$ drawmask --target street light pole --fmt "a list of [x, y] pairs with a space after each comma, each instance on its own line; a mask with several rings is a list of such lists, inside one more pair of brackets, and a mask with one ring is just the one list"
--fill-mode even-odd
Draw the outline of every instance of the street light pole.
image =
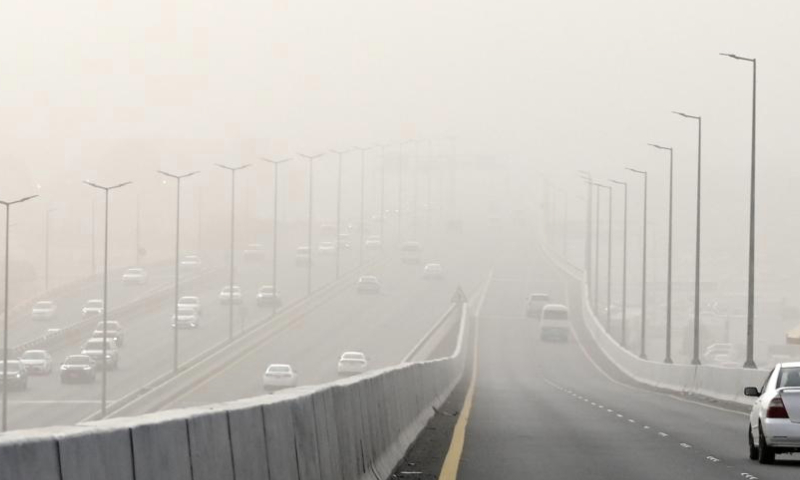
[[691, 363], [694, 365], [700, 365], [699, 348], [700, 322], [700, 263], [701, 255], [700, 251], [701, 241], [701, 192], [702, 140], [702, 118], [699, 116], [694, 116], [679, 112], [672, 112], [685, 118], [696, 120], [698, 125], [698, 150], [697, 173], [696, 210], [696, 230], [695, 247], [696, 253], [695, 257], [694, 302], [693, 346], [693, 357]]
[[673, 189], [674, 167], [673, 161], [674, 151], [672, 147], [666, 147], [654, 144], [647, 144], [657, 149], [669, 151], [669, 163], [670, 167], [669, 182], [669, 203], [668, 242], [668, 259], [667, 282], [667, 298], [666, 339], [666, 350], [664, 363], [669, 364], [673, 363], [671, 356], [671, 350], [672, 290], [672, 266], [673, 222]]
[[230, 227], [230, 248], [229, 271], [229, 340], [233, 340], [234, 324], [234, 291], [235, 269], [235, 196], [236, 187], [235, 180], [237, 172], [250, 166], [250, 164], [246, 164], [235, 167], [217, 163], [215, 165], [231, 173], [231, 204]]
[[313, 155], [307, 155], [299, 152], [300, 156], [308, 160], [309, 166], [309, 203], [308, 226], [308, 233], [307, 237], [308, 245], [307, 285], [307, 295], [311, 295], [312, 289], [312, 278], [313, 248], [312, 243], [313, 221], [313, 161], [325, 155], [324, 153]]
[[132, 183], [130, 181], [110, 186], [104, 186], [84, 180], [85, 184], [103, 191], [105, 196], [104, 253], [103, 301], [103, 324], [102, 379], [101, 408], [101, 417], [105, 417], [106, 413], [107, 399], [107, 373], [108, 369], [107, 346], [107, 316], [109, 308], [108, 303], [108, 261], [109, 203], [109, 194], [111, 190], [120, 188]]
[[586, 278], [587, 282], [592, 282], [592, 247], [591, 242], [592, 212], [592, 204], [593, 200], [592, 195], [592, 177], [590, 173], [586, 171], [578, 171], [586, 182], [587, 187], [586, 218], [586, 225], [584, 253], [584, 270], [586, 273]]
[[648, 195], [647, 191], [648, 183], [648, 175], [646, 171], [639, 170], [631, 168], [626, 169], [643, 177], [644, 185], [643, 218], [643, 231], [642, 238], [643, 242], [642, 251], [642, 278], [641, 301], [640, 358], [647, 359], [646, 352], [646, 308], [647, 264], [647, 203]]
[[595, 216], [595, 230], [594, 273], [594, 283], [593, 308], [595, 315], [597, 314], [599, 290], [599, 281], [598, 277], [599, 271], [599, 225], [600, 221], [599, 217], [600, 211], [600, 190], [598, 184], [594, 183], [596, 195]]
[[46, 212], [45, 225], [45, 292], [49, 291], [50, 263], [49, 261], [50, 257], [50, 217], [51, 213], [55, 211], [55, 208], [47, 208]]
[[[158, 169], [158, 173], [176, 180], [176, 226], [175, 249], [175, 264], [174, 268], [175, 274], [175, 292], [173, 338], [173, 372], [177, 374], [179, 363], [179, 342], [178, 307], [180, 295], [179, 290], [180, 242], [180, 203], [181, 181], [185, 178], [195, 175], [200, 172], [196, 171], [181, 175], [174, 174]], [[137, 198], [137, 213], [138, 211], [138, 196]]]
[[381, 169], [380, 176], [381, 180], [380, 193], [380, 198], [379, 202], [380, 206], [380, 232], [381, 244], [382, 250], [384, 244], [386, 241], [384, 234], [385, 212], [385, 172], [386, 148], [390, 145], [386, 144], [377, 145], [381, 148]]
[[612, 254], [612, 229], [613, 207], [613, 190], [611, 186], [595, 183], [598, 188], [598, 198], [600, 188], [606, 189], [608, 193], [608, 228], [607, 251], [607, 277], [606, 328], [610, 335], [611, 332], [611, 276]]
[[360, 229], [359, 262], [359, 266], [363, 264], [363, 254], [365, 238], [364, 239], [365, 227], [365, 201], [364, 203], [365, 195], [365, 153], [375, 147], [363, 147], [355, 146], [352, 148], [359, 150], [361, 153], [361, 167], [360, 190]]
[[624, 191], [623, 246], [623, 261], [622, 284], [622, 302], [621, 325], [621, 345], [624, 349], [626, 346], [626, 321], [627, 299], [627, 241], [628, 211], [628, 187], [627, 182], [614, 180], [610, 180], [610, 182], [623, 186]]
[[336, 265], [336, 278], [340, 278], [340, 262], [341, 240], [341, 207], [342, 185], [342, 157], [353, 150], [345, 150], [341, 151], [337, 150], [331, 150], [331, 152], [338, 155], [337, 180], [337, 193], [336, 216]]
[[[282, 164], [292, 160], [291, 158], [286, 158], [279, 160], [274, 160], [267, 158], [262, 158], [262, 160], [273, 165], [273, 188], [274, 192], [273, 205], [273, 247], [272, 270], [272, 283], [274, 299], [273, 300], [273, 316], [275, 315], [278, 307], [277, 302], [278, 292], [277, 277], [278, 223], [278, 167]], [[337, 261], [337, 277], [338, 275], [338, 259]], [[338, 238], [337, 240], [337, 252], [338, 250]]]
[[5, 232], [5, 258], [4, 293], [4, 313], [3, 336], [3, 376], [4, 382], [2, 388], [2, 432], [7, 431], [7, 406], [8, 376], [8, 320], [9, 298], [9, 269], [10, 221], [11, 207], [16, 204], [24, 202], [37, 197], [39, 195], [33, 195], [13, 201], [0, 201], [0, 205], [5, 206], [6, 213]]
[[753, 76], [752, 85], [751, 160], [750, 190], [749, 239], [748, 272], [748, 306], [747, 329], [747, 357], [743, 368], [757, 368], [754, 359], [754, 289], [755, 275], [754, 271], [755, 263], [755, 189], [756, 167], [756, 109], [757, 63], [755, 58], [747, 58], [732, 54], [721, 53], [720, 55], [729, 57], [738, 60], [752, 63], [752, 72]]

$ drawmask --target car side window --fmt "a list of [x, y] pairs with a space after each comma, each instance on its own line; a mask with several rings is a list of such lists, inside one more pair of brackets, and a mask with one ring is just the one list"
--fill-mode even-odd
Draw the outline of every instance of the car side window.
[[760, 390], [759, 389], [759, 394], [763, 394], [766, 390], [768, 385], [770, 382], [770, 380], [776, 372], [777, 368], [778, 367], [776, 367], [771, 370], [769, 374], [766, 378]]

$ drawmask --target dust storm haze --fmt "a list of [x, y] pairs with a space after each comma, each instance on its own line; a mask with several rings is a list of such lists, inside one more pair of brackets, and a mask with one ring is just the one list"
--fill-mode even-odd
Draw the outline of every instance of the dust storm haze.
[[[0, 197], [5, 200], [36, 193], [41, 197], [14, 210], [12, 222], [14, 258], [32, 268], [28, 289], [40, 289], [45, 210], [52, 208], [52, 275], [61, 282], [89, 272], [93, 201], [100, 230], [101, 195], [80, 182], [85, 179], [106, 183], [135, 182], [112, 196], [112, 265], [122, 267], [134, 264], [137, 202], [146, 261], [171, 258], [174, 187], [155, 170], [202, 171], [185, 184], [186, 249], [224, 248], [226, 236], [215, 225], [227, 221], [229, 176], [212, 164], [255, 164], [240, 180], [241, 242], [268, 240], [261, 226], [271, 219], [272, 172], [259, 158], [296, 157], [287, 168], [286, 199], [280, 217], [299, 226], [305, 221], [308, 165], [296, 155], [388, 142], [387, 159], [399, 158], [401, 147], [413, 168], [431, 158], [437, 176], [449, 169], [502, 171], [519, 196], [510, 196], [501, 184], [464, 181], [462, 195], [490, 195], [495, 209], [505, 214], [515, 209], [510, 200], [523, 197], [532, 216], [540, 202], [543, 174], [566, 192], [569, 224], [577, 236], [584, 220], [585, 191], [576, 171], [590, 170], [595, 178], [630, 181], [631, 229], [638, 229], [641, 207], [640, 181], [623, 169], [627, 166], [649, 170], [653, 275], [664, 276], [667, 184], [667, 158], [645, 144], [658, 143], [675, 147], [675, 280], [690, 283], [693, 272], [696, 142], [694, 125], [669, 113], [675, 109], [703, 117], [704, 205], [703, 278], [743, 292], [746, 276], [750, 142], [750, 67], [717, 55], [726, 51], [758, 58], [757, 290], [795, 305], [800, 279], [796, 250], [800, 237], [795, 209], [800, 141], [796, 133], [800, 60], [796, 53], [800, 7], [795, 1], [479, 1], [192, 1], [4, 1], [0, 8]], [[316, 170], [318, 222], [331, 221], [335, 174], [333, 153]], [[345, 185], [358, 181], [358, 154], [350, 153], [344, 166]], [[344, 208], [351, 217], [357, 206], [356, 187], [345, 188]], [[370, 151], [369, 178], [378, 178], [378, 150]], [[638, 240], [631, 236], [631, 258], [637, 258]], [[420, 145], [397, 146], [407, 139], [423, 139]], [[369, 198], [377, 198], [374, 181], [366, 186]], [[462, 208], [464, 218], [479, 212]]]

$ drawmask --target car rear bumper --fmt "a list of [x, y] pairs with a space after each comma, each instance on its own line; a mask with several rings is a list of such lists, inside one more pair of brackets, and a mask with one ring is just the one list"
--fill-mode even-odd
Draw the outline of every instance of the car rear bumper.
[[557, 327], [542, 327], [540, 333], [540, 338], [544, 340], [559, 340], [564, 341], [568, 340], [569, 336], [569, 331], [567, 328]]
[[787, 419], [771, 419], [767, 418], [762, 421], [763, 432], [767, 442], [770, 447], [783, 448], [800, 448], [800, 424]]

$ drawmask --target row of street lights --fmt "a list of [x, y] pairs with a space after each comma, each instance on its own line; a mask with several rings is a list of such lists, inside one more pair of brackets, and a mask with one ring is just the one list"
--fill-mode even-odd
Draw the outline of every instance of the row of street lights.
[[[756, 59], [723, 52], [722, 56], [751, 63], [753, 67], [752, 100], [749, 233], [748, 276], [747, 340], [745, 368], [756, 368], [753, 353], [754, 339], [755, 201], [756, 147]], [[591, 175], [586, 172], [580, 172], [588, 184], [586, 245], [585, 252], [585, 270], [589, 281], [594, 283], [593, 306], [597, 312], [598, 288], [599, 199], [599, 188], [609, 188], [609, 227], [608, 277], [607, 323], [610, 319], [611, 265], [611, 233], [612, 227], [611, 208], [612, 200], [611, 187], [593, 181]], [[700, 365], [700, 321], [701, 225], [702, 159], [702, 116], [673, 111], [675, 115], [697, 122], [697, 167], [694, 287], [692, 365]], [[649, 146], [669, 153], [669, 204], [668, 213], [666, 330], [664, 363], [672, 364], [672, 292], [673, 238], [674, 151], [673, 147], [650, 143]], [[647, 359], [645, 336], [646, 331], [647, 267], [647, 171], [630, 168], [625, 169], [642, 176], [644, 183], [641, 312], [641, 327], [640, 358]], [[627, 270], [627, 182], [609, 180], [625, 188], [625, 208], [623, 237], [622, 335], [621, 344], [625, 347], [626, 337]], [[592, 186], [596, 186], [598, 203], [595, 207], [594, 254], [591, 247], [592, 209]]]

